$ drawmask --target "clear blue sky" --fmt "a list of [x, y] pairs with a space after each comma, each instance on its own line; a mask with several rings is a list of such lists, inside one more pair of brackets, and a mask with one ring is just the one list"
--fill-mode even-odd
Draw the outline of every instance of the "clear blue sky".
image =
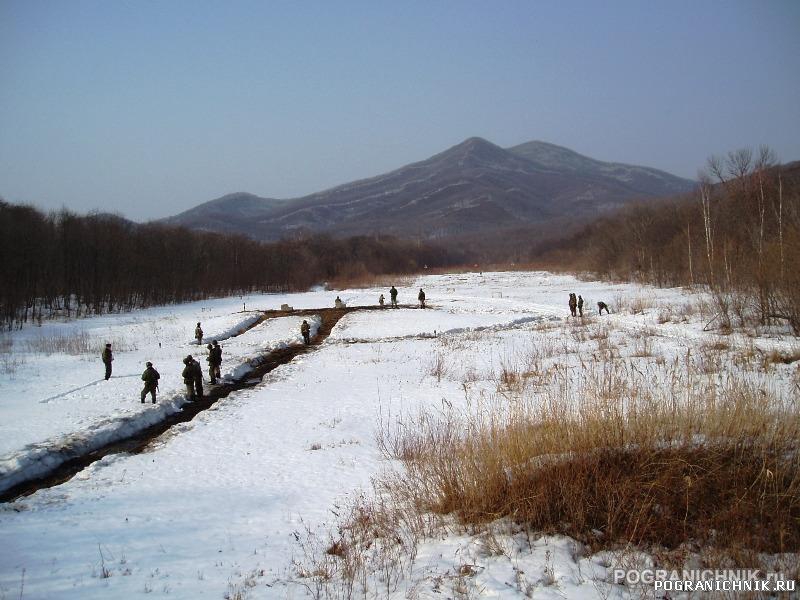
[[800, 2], [795, 0], [639, 1], [346, 1], [59, 1], [0, 0], [0, 195], [9, 201], [31, 203], [40, 207], [119, 212], [136, 220], [168, 216], [229, 192], [248, 191], [265, 197], [296, 197], [421, 160], [471, 136], [482, 136], [504, 147], [539, 138], [599, 159], [642, 164], [692, 178], [710, 154], [766, 143], [774, 148], [783, 162], [800, 159]]

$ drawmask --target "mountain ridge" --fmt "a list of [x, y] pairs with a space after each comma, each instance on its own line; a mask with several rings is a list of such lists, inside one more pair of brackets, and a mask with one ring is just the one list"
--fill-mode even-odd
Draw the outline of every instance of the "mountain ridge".
[[169, 223], [213, 231], [242, 233], [257, 239], [274, 240], [304, 232], [324, 232], [336, 235], [389, 234], [405, 237], [433, 238], [541, 222], [571, 214], [582, 215], [609, 210], [634, 199], [671, 195], [690, 191], [694, 183], [656, 169], [599, 161], [547, 142], [530, 142], [505, 149], [482, 138], [472, 137], [424, 160], [408, 164], [386, 173], [338, 185], [303, 197], [284, 200], [264, 198], [243, 192], [226, 195], [164, 220]]

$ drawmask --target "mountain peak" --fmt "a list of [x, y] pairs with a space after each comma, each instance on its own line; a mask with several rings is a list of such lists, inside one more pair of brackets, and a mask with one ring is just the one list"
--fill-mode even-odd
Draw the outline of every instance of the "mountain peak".
[[494, 144], [483, 138], [477, 137], [470, 137], [445, 152], [451, 152], [465, 154], [473, 154], [484, 155], [490, 153], [501, 153], [505, 152], [502, 148]]
[[435, 156], [428, 160], [438, 163], [453, 163], [462, 168], [479, 166], [491, 163], [499, 163], [518, 158], [500, 147], [480, 137], [471, 137]]

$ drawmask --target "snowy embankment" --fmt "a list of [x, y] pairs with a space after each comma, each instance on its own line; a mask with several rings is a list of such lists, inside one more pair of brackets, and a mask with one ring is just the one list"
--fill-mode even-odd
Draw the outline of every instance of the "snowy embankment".
[[[281, 598], [314, 595], [316, 579], [300, 577], [299, 564], [307, 564], [310, 540], [321, 540], [323, 549], [351, 503], [371, 494], [372, 478], [399, 465], [383, 458], [374, 433], [388, 421], [423, 410], [465, 412], [490, 401], [507, 402], [501, 373], [537, 359], [542, 372], [577, 373], [611, 355], [627, 360], [648, 377], [656, 377], [655, 357], [668, 364], [707, 353], [709, 361], [721, 357], [718, 334], [702, 332], [708, 318], [688, 312], [661, 323], [660, 309], [697, 300], [680, 290], [660, 290], [634, 285], [579, 281], [572, 277], [539, 273], [475, 273], [421, 277], [411, 286], [399, 288], [401, 303], [412, 303], [420, 287], [425, 288], [431, 310], [389, 309], [345, 315], [324, 344], [269, 373], [260, 385], [235, 392], [153, 443], [145, 453], [106, 456], [63, 484], [0, 507], [0, 596], [17, 597], [23, 584], [25, 597], [52, 597], [88, 600], [148, 595], [173, 598]], [[574, 540], [557, 536], [530, 537], [517, 531], [477, 537], [461, 529], [423, 541], [403, 572], [392, 572], [377, 595], [390, 598], [494, 595], [512, 597], [622, 598], [630, 590], [606, 582], [612, 560], [604, 554], [587, 555]], [[31, 359], [15, 397], [28, 385], [31, 403], [0, 401], [2, 428], [16, 437], [11, 450], [30, 444], [13, 431], [46, 420], [50, 407], [58, 418], [50, 429], [36, 424], [36, 431], [85, 432], [102, 410], [69, 410], [62, 404], [108, 408], [112, 400], [101, 383], [44, 404], [34, 401], [56, 395], [48, 372]], [[149, 356], [180, 395], [179, 360], [194, 348], [187, 343], [196, 320], [212, 323], [188, 307], [174, 307], [169, 314], [176, 320], [175, 347], [160, 357], [150, 345], [125, 369], [115, 362], [115, 373], [136, 372], [131, 380], [111, 378], [118, 389], [112, 402], [139, 412], [139, 380], [142, 364]], [[274, 320], [224, 342], [224, 374], [238, 377], [237, 367], [268, 348], [299, 341], [299, 321]], [[349, 305], [376, 303], [380, 289], [275, 296], [258, 308], [275, 308], [284, 301], [297, 308], [332, 307], [336, 293]], [[639, 312], [597, 318], [593, 303], [604, 299], [616, 312], [616, 298], [646, 297], [652, 305]], [[796, 365], [777, 365], [768, 373], [748, 372], [758, 385], [769, 379], [782, 389], [795, 385]], [[587, 303], [585, 324], [567, 318], [567, 293], [582, 293]], [[207, 335], [234, 327], [234, 322], [205, 327]], [[794, 342], [776, 339], [755, 341], [790, 348]], [[103, 371], [95, 357], [90, 364], [68, 363], [75, 366]], [[155, 327], [159, 320], [149, 315], [141, 327]], [[218, 306], [238, 311], [241, 299]], [[633, 332], [647, 332], [645, 343]]]
[[350, 343], [411, 340], [421, 338], [432, 338], [441, 335], [486, 331], [498, 331], [552, 318], [538, 314], [514, 318], [506, 313], [488, 313], [467, 315], [433, 309], [420, 310], [416, 309], [385, 309], [393, 311], [378, 319], [371, 313], [350, 313], [337, 326], [329, 338], [334, 342]]
[[[190, 353], [207, 369], [205, 347], [186, 341], [186, 332], [193, 329], [192, 317], [176, 318], [173, 314], [161, 323], [157, 319], [145, 326], [138, 322], [110, 327], [106, 339], [116, 340], [124, 351], [115, 353], [114, 371], [136, 369], [145, 357], [153, 361], [161, 376], [157, 404], [141, 403], [136, 400], [143, 384], [137, 374], [113, 375], [109, 381], [102, 379], [32, 402], [30, 398], [14, 397], [15, 390], [21, 396], [27, 389], [12, 386], [4, 400], [4, 409], [16, 400], [18, 415], [24, 413], [31, 428], [20, 428], [15, 434], [3, 437], [3, 454], [0, 458], [0, 493], [22, 482], [45, 476], [70, 459], [86, 455], [106, 445], [129, 438], [180, 411], [189, 400], [185, 394], [180, 373], [183, 367], [182, 359]], [[261, 316], [261, 313], [205, 316], [204, 344], [212, 340], [224, 341], [222, 378], [229, 383], [246, 378], [264, 354], [289, 345], [302, 343], [299, 317], [288, 317], [266, 321], [248, 330]], [[76, 378], [93, 367], [79, 357], [67, 356], [58, 357], [46, 356], [47, 368], [53, 377]], [[143, 328], [159, 334], [147, 344], [149, 349], [144, 351]], [[314, 336], [319, 324], [319, 317], [310, 317], [309, 322]], [[51, 436], [30, 442], [34, 435]], [[53, 434], [51, 427], [62, 429]]]

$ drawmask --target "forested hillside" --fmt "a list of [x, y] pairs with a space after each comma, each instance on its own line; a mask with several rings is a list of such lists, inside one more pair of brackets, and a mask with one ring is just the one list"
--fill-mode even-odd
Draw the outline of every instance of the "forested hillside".
[[46, 215], [31, 207], [0, 202], [0, 323], [5, 328], [56, 315], [76, 315], [129, 309], [253, 291], [286, 291], [301, 290], [334, 277], [355, 277], [379, 273], [406, 273], [420, 269], [423, 265], [442, 266], [453, 263], [452, 255], [435, 245], [405, 242], [387, 237], [358, 237], [336, 240], [323, 236], [265, 244], [243, 237], [191, 231], [179, 227], [150, 224], [139, 225], [116, 216], [100, 214], [81, 216], [65, 211]]
[[763, 147], [757, 154], [747, 149], [731, 152], [724, 158], [712, 157], [702, 174], [700, 187], [696, 193], [675, 199], [631, 206], [612, 216], [599, 219], [559, 244], [560, 248], [548, 254], [562, 264], [605, 276], [644, 281], [663, 286], [706, 284], [713, 291], [723, 321], [755, 319], [763, 324], [776, 320], [788, 320], [795, 332], [800, 332], [800, 162], [778, 167], [770, 150]]

